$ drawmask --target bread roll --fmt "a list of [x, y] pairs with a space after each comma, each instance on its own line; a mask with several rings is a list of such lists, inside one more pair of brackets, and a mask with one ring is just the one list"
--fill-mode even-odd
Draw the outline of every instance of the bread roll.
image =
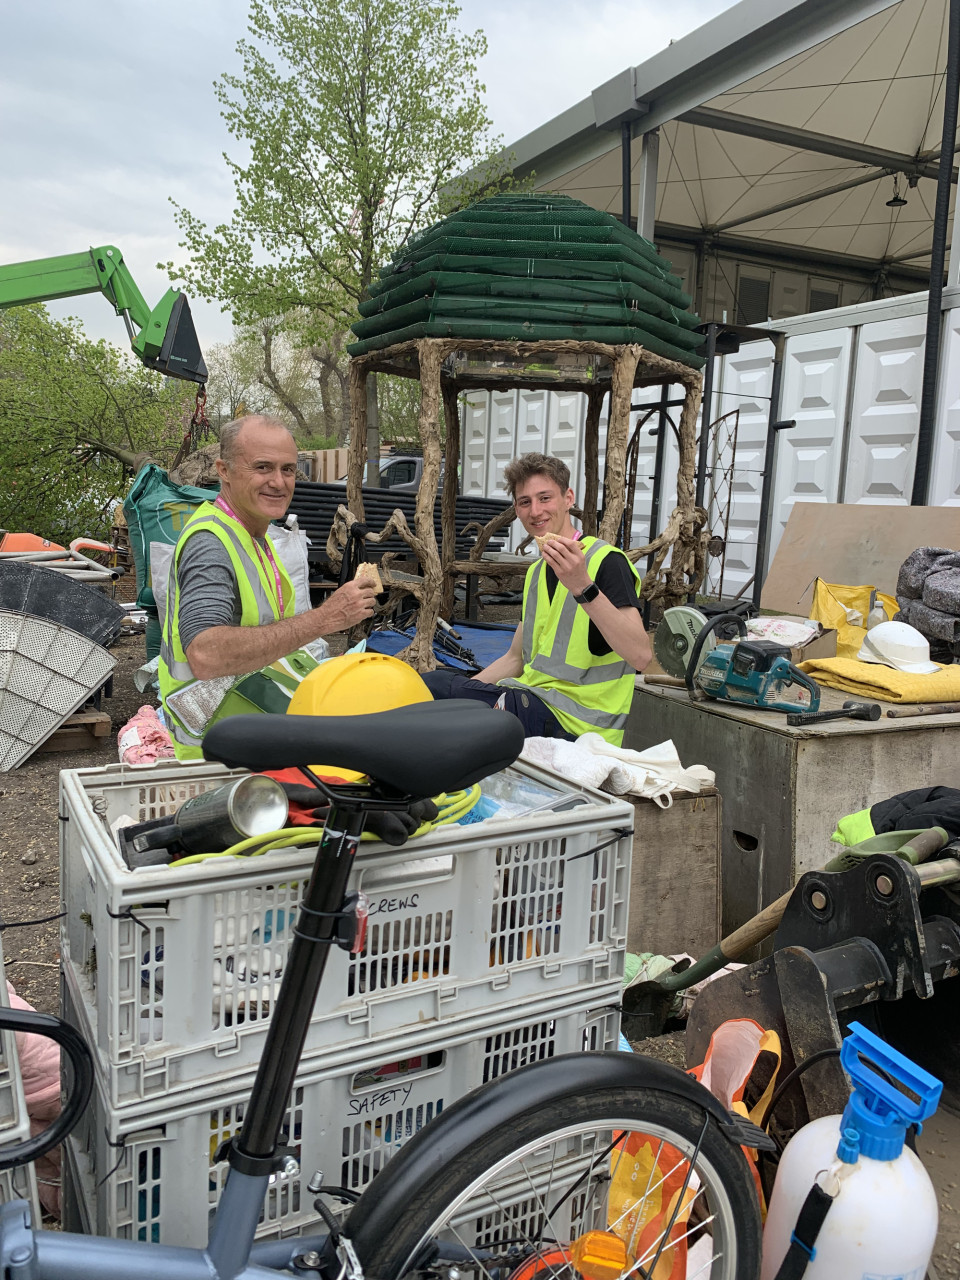
[[368, 562], [363, 562], [358, 566], [354, 580], [363, 583], [367, 583], [371, 584], [377, 594], [383, 592], [384, 588], [376, 565]]
[[538, 534], [534, 534], [534, 539], [540, 550], [543, 550], [543, 543], [551, 543], [562, 537], [562, 534], [544, 534], [542, 539]]

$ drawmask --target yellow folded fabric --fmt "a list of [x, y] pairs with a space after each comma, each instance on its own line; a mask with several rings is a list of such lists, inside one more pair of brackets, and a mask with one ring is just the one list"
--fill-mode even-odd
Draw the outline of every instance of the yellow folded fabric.
[[819, 683], [867, 699], [907, 703], [922, 703], [960, 701], [960, 665], [939, 666], [938, 671], [921, 675], [902, 672], [879, 664], [863, 662], [855, 659], [839, 658], [809, 659], [800, 663], [798, 668], [812, 677]]

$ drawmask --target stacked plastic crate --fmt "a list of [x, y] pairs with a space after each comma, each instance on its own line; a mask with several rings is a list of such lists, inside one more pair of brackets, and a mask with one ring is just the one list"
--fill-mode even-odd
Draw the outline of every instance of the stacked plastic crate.
[[[511, 786], [537, 791], [550, 807], [467, 826], [442, 827], [401, 850], [363, 843], [351, 880], [372, 902], [366, 947], [357, 958], [332, 947], [284, 1126], [283, 1145], [296, 1149], [299, 1169], [273, 1178], [258, 1234], [295, 1234], [319, 1221], [306, 1183], [320, 1169], [326, 1183], [361, 1190], [405, 1140], [464, 1092], [520, 1066], [562, 1052], [616, 1047], [629, 889], [632, 806], [522, 765], [509, 772]], [[249, 858], [217, 858], [184, 867], [127, 870], [117, 850], [114, 827], [173, 813], [184, 800], [238, 775], [213, 764], [69, 771], [61, 775], [64, 1012], [96, 1049], [95, 1103], [66, 1145], [66, 1227], [127, 1238], [202, 1245], [227, 1172], [212, 1155], [239, 1128], [263, 1045], [299, 903], [314, 858], [311, 846]]]
[[[19, 1142], [30, 1136], [30, 1120], [28, 1115], [14, 1033], [4, 1030], [0, 1035], [0, 1148]], [[30, 1206], [34, 1225], [40, 1226], [41, 1215], [35, 1166], [31, 1163], [12, 1169], [0, 1171], [0, 1204], [16, 1199], [26, 1200]], [[3, 952], [0, 944], [0, 1007], [9, 1007]]]

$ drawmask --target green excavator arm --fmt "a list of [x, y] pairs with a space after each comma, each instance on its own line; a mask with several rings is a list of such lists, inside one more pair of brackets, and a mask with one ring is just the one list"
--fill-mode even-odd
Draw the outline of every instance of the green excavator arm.
[[121, 252], [115, 246], [101, 246], [84, 252], [0, 266], [0, 309], [98, 292], [102, 293], [125, 322], [133, 351], [146, 365], [168, 376], [203, 384], [207, 382], [207, 370], [199, 345], [188, 301], [183, 293], [170, 288], [156, 307], [150, 310], [124, 262]]

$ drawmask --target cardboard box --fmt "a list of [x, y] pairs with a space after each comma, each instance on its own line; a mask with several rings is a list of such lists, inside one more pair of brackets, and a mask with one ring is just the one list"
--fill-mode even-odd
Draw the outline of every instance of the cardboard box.
[[[835, 629], [821, 629], [820, 633], [804, 644], [790, 646], [790, 661], [795, 665], [807, 659], [837, 657], [837, 633]], [[809, 625], [811, 620], [801, 615], [781, 615], [774, 617], [767, 617], [760, 619], [765, 623], [793, 623]], [[779, 637], [772, 635], [767, 638], [778, 641]]]
[[796, 665], [803, 661], [816, 658], [829, 658], [837, 656], [837, 631], [831, 628], [823, 630], [821, 634], [813, 639], [807, 645], [791, 647], [791, 662]]

